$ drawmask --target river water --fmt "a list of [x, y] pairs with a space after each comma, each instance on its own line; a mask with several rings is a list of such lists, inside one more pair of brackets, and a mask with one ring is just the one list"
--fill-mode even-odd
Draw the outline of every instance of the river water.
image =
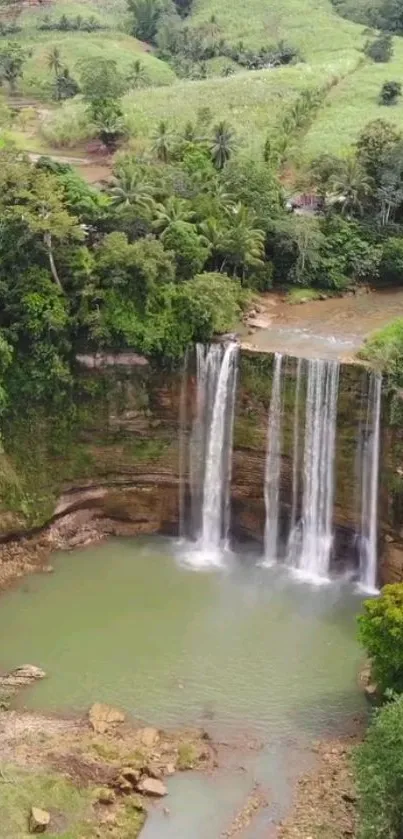
[[[54, 556], [55, 574], [26, 577], [17, 588], [2, 595], [0, 603], [1, 668], [8, 668], [27, 662], [43, 667], [49, 676], [19, 697], [20, 706], [44, 710], [82, 710], [96, 700], [118, 705], [137, 718], [163, 727], [200, 723], [215, 737], [238, 743], [238, 749], [219, 778], [178, 775], [170, 781], [169, 820], [158, 806], [147, 823], [144, 838], [215, 839], [231, 820], [241, 798], [249, 792], [253, 778], [270, 789], [270, 804], [261, 825], [263, 832], [272, 819], [277, 819], [288, 802], [293, 778], [306, 765], [306, 745], [328, 733], [337, 733], [364, 705], [356, 677], [360, 654], [355, 638], [360, 598], [345, 581], [316, 588], [295, 580], [285, 567], [264, 568], [252, 553], [229, 554], [222, 568], [199, 571], [185, 565], [186, 547], [166, 538], [117, 539], [89, 549]], [[250, 742], [261, 745], [262, 749], [250, 749]], [[261, 836], [256, 825], [253, 837]]]

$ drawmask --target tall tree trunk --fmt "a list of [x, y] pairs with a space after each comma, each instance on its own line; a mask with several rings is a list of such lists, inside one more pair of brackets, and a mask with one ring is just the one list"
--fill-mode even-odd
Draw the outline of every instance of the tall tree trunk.
[[47, 252], [52, 276], [60, 291], [64, 293], [64, 290], [58, 274], [54, 259], [52, 245], [52, 239], [51, 234], [48, 232], [44, 234], [44, 242]]

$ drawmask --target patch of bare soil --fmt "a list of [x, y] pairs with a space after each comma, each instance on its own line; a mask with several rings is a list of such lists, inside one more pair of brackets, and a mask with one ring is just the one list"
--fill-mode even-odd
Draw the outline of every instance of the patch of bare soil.
[[356, 835], [356, 798], [351, 761], [351, 752], [361, 739], [361, 733], [358, 732], [345, 738], [321, 743], [315, 747], [318, 757], [318, 765], [314, 770], [299, 780], [292, 811], [278, 829], [278, 839], [353, 839]]

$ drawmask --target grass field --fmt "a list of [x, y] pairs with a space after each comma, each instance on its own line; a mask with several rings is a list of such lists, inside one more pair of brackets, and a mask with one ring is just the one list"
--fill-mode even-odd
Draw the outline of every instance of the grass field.
[[[141, 57], [152, 83], [151, 87], [129, 93], [124, 100], [124, 108], [134, 145], [143, 146], [158, 119], [167, 119], [175, 129], [196, 117], [199, 108], [208, 106], [214, 119], [225, 118], [234, 126], [240, 141], [240, 152], [259, 153], [268, 130], [275, 125], [284, 106], [304, 88], [321, 86], [332, 78], [338, 79], [305, 136], [298, 137], [295, 144], [296, 157], [309, 158], [323, 151], [345, 153], [367, 121], [380, 117], [393, 121], [403, 130], [403, 104], [388, 108], [379, 105], [379, 91], [384, 81], [403, 79], [403, 39], [396, 38], [393, 60], [386, 64], [374, 64], [363, 60], [361, 49], [366, 38], [363, 26], [337, 16], [329, 0], [276, 0], [212, 0], [195, 0], [190, 22], [196, 25], [215, 16], [223, 37], [235, 43], [241, 39], [250, 46], [259, 46], [283, 39], [300, 50], [304, 63], [269, 71], [239, 72], [228, 78], [214, 76], [202, 81], [177, 80], [168, 65], [144, 50], [144, 45], [127, 34], [126, 0], [83, 0], [79, 3], [57, 0], [45, 10], [25, 12], [21, 19], [24, 29], [19, 38], [33, 51], [25, 72], [22, 88], [23, 94], [45, 98], [52, 78], [46, 62], [51, 46], [58, 46], [66, 63], [72, 71], [79, 60], [89, 55], [106, 55], [116, 60], [124, 71], [135, 58]], [[111, 29], [93, 34], [82, 33], [38, 32], [34, 26], [45, 13], [57, 18], [62, 14], [88, 16], [92, 14]], [[69, 103], [66, 114], [52, 116], [47, 120], [68, 120], [80, 112], [80, 104]]]

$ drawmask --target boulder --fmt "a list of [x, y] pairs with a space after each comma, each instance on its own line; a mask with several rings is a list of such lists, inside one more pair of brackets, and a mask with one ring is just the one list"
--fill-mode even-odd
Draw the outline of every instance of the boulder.
[[148, 748], [152, 748], [159, 740], [159, 734], [157, 728], [147, 727], [139, 730], [138, 734], [139, 734], [142, 745]]
[[167, 793], [167, 789], [164, 784], [160, 780], [149, 777], [144, 777], [138, 785], [138, 791], [146, 795], [154, 797], [164, 797]]
[[130, 767], [124, 767], [120, 773], [120, 777], [122, 777], [130, 783], [133, 788], [136, 788], [141, 778], [141, 774], [140, 770]]
[[116, 725], [125, 721], [125, 716], [123, 712], [111, 706], [101, 703], [96, 703], [91, 706], [89, 713], [89, 720], [92, 727], [95, 732], [101, 734], [105, 733]]
[[39, 808], [32, 806], [29, 817], [29, 832], [33, 834], [44, 833], [49, 825], [50, 821], [50, 814], [46, 811]]

